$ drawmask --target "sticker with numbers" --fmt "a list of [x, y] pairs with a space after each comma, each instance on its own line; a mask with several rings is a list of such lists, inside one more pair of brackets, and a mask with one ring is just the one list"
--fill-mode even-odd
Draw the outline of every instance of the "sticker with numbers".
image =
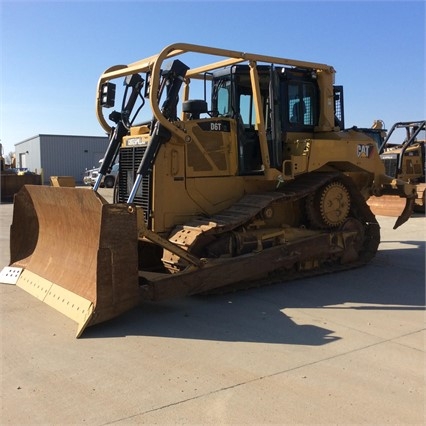
[[198, 124], [203, 131], [224, 132], [230, 132], [230, 122], [225, 120], [215, 120], [213, 121], [209, 121], [199, 122]]

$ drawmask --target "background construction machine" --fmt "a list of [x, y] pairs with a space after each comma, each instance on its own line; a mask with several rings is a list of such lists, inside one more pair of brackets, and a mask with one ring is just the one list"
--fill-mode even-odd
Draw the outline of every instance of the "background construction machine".
[[[327, 65], [180, 43], [164, 48], [160, 53], [129, 65], [112, 66], [102, 74], [98, 83], [97, 114], [100, 124], [110, 135], [110, 142], [93, 189], [26, 186], [15, 198], [13, 222], [11, 229], [11, 265], [2, 272], [21, 287], [77, 321], [79, 335], [85, 327], [107, 320], [145, 301], [202, 293], [229, 286], [249, 287], [251, 281], [267, 277], [266, 282], [346, 269], [364, 264], [374, 256], [380, 241], [379, 224], [365, 202], [372, 194], [379, 195], [384, 192], [406, 198], [406, 207], [396, 222], [397, 227], [410, 216], [415, 193], [413, 186], [386, 176], [374, 139], [379, 130], [344, 129], [343, 87], [333, 86], [335, 70]], [[97, 192], [102, 178], [115, 162], [119, 162], [115, 202], [109, 205]], [[113, 81], [122, 78], [124, 82], [121, 108], [104, 117], [105, 108], [113, 107], [120, 88]]]
[[[425, 210], [425, 145], [426, 141], [425, 130], [426, 119], [421, 121], [399, 122], [395, 123], [379, 147], [379, 154], [384, 163], [386, 174], [391, 177], [403, 180], [415, 185], [417, 194], [414, 206], [414, 211], [424, 212]], [[395, 197], [382, 196], [384, 197], [371, 197], [368, 202], [373, 211], [379, 208], [384, 211], [393, 209], [398, 212], [399, 206], [395, 204]]]
[[42, 178], [40, 174], [34, 173], [26, 169], [20, 169], [16, 168], [16, 160], [14, 156], [8, 160], [12, 163], [7, 165], [6, 164], [6, 160], [3, 155], [3, 146], [0, 142], [0, 202], [9, 202], [13, 200], [13, 196], [25, 185], [29, 184], [34, 185], [41, 185], [42, 181]]

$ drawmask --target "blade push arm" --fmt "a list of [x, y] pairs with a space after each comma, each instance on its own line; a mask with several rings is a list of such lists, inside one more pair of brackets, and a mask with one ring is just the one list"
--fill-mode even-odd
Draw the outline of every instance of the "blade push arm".
[[97, 192], [103, 178], [111, 167], [117, 155], [123, 137], [128, 133], [130, 116], [143, 86], [144, 82], [143, 78], [138, 74], [134, 74], [127, 77], [125, 81], [126, 87], [126, 94], [128, 89], [132, 89], [130, 95], [127, 101], [123, 107], [121, 113], [115, 111], [110, 114], [110, 119], [116, 122], [116, 127], [111, 129], [109, 144], [107, 149], [96, 181], [93, 190]]

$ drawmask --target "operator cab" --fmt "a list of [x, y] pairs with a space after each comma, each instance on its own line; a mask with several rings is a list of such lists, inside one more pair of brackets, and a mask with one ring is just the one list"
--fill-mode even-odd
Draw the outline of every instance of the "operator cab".
[[[319, 91], [315, 71], [296, 68], [292, 69], [270, 65], [257, 65], [257, 71], [259, 78], [260, 101], [268, 146], [271, 167], [281, 169], [283, 158], [283, 146], [288, 132], [307, 133], [312, 134], [319, 119]], [[248, 65], [236, 65], [217, 72], [213, 75], [212, 104], [213, 114], [220, 117], [228, 117], [237, 120], [238, 130], [239, 169], [241, 175], [263, 174], [263, 170], [258, 131], [259, 119], [256, 115], [255, 97], [250, 76], [250, 69]]]

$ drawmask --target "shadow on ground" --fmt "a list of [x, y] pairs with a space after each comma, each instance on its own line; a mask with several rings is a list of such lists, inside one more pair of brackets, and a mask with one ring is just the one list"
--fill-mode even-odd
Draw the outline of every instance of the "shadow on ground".
[[375, 259], [368, 266], [339, 273], [310, 278], [222, 295], [189, 297], [165, 302], [147, 303], [114, 320], [88, 328], [82, 338], [109, 338], [136, 335], [208, 340], [310, 345], [315, 346], [322, 345], [338, 340], [334, 330], [322, 326], [321, 320], [319, 325], [297, 325], [285, 311], [291, 309], [335, 309], [368, 310], [366, 309], [388, 310], [390, 315], [394, 310], [423, 310], [425, 306], [425, 267], [424, 263], [425, 241], [408, 241], [403, 248], [394, 250], [390, 249], [379, 250]]

